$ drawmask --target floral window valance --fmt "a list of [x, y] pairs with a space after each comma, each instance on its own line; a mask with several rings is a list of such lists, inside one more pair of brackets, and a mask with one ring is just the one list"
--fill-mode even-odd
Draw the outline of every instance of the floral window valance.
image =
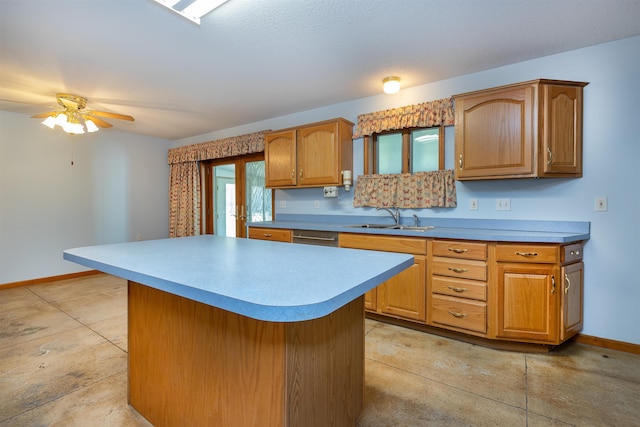
[[168, 163], [170, 164], [230, 157], [264, 151], [264, 131], [232, 137], [191, 145], [170, 149], [168, 155]]
[[453, 125], [455, 120], [453, 98], [446, 98], [438, 100], [365, 114], [359, 115], [353, 138], [359, 138], [386, 131], [393, 130], [416, 127], [429, 127]]
[[411, 174], [392, 174], [360, 175], [357, 179], [354, 192], [354, 207], [372, 207], [381, 208], [385, 207], [416, 208], [456, 207], [457, 203], [454, 170], [442, 170], [444, 171], [423, 172]]

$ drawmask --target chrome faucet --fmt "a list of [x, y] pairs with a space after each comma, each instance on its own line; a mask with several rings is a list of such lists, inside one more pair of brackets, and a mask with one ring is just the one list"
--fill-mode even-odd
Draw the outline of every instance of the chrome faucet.
[[376, 210], [384, 210], [388, 212], [391, 215], [395, 222], [395, 226], [399, 226], [401, 218], [399, 208], [394, 206], [392, 211], [390, 208], [376, 208]]
[[414, 222], [414, 227], [419, 227], [419, 217], [415, 214], [413, 214]]

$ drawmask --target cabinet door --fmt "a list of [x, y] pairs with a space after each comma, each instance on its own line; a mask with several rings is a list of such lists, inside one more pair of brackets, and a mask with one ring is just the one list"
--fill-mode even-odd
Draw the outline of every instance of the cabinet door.
[[535, 88], [532, 84], [524, 86], [465, 96], [456, 99], [455, 152], [455, 169], [456, 179], [500, 178], [506, 176], [526, 177], [534, 175], [534, 122]]
[[425, 288], [426, 256], [414, 256], [414, 265], [388, 280], [383, 285], [378, 287], [379, 305], [379, 311], [384, 314], [388, 314], [422, 322], [426, 322], [426, 309]]
[[558, 270], [554, 265], [534, 264], [520, 264], [498, 263], [498, 323], [496, 333], [497, 337], [515, 339], [525, 341], [545, 343], [556, 343], [558, 334], [558, 295], [561, 291], [561, 286], [557, 279]]
[[377, 288], [375, 288], [365, 293], [364, 298], [364, 306], [365, 310], [375, 312], [377, 311]]
[[561, 298], [562, 302], [561, 307], [561, 326], [560, 330], [561, 336], [561, 341], [566, 340], [581, 330], [583, 325], [583, 288], [584, 264], [581, 262], [573, 264], [561, 268], [561, 276], [563, 279], [562, 293]]
[[298, 142], [297, 144], [298, 156], [297, 181], [299, 186], [338, 185], [341, 183], [338, 157], [339, 153], [339, 142], [337, 136], [337, 123], [332, 123], [303, 127], [298, 130]]
[[582, 87], [570, 86], [543, 85], [542, 89], [541, 116], [542, 122], [540, 128], [542, 135], [542, 145], [539, 157], [539, 169], [542, 176], [562, 176], [566, 174], [573, 177], [582, 177]]
[[265, 135], [265, 186], [269, 188], [276, 187], [296, 186], [296, 130], [290, 130]]

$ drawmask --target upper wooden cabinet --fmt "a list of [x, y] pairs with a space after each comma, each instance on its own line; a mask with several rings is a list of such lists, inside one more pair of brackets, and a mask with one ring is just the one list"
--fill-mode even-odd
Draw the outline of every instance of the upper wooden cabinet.
[[583, 87], [589, 83], [551, 80], [535, 80], [522, 83], [455, 95], [455, 172], [457, 180], [469, 180], [548, 177], [582, 177], [582, 129]]
[[345, 119], [339, 118], [332, 120], [265, 133], [266, 188], [317, 187], [342, 185], [342, 170], [353, 170], [353, 146], [352, 142], [353, 124]]

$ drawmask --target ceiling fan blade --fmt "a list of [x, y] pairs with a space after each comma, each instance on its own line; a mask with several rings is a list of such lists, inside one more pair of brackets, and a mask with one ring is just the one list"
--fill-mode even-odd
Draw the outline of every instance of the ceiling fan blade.
[[82, 115], [85, 120], [90, 120], [97, 126], [101, 128], [108, 128], [112, 127], [112, 125], [104, 121], [103, 120], [88, 114], [84, 114]]
[[120, 114], [107, 112], [91, 110], [90, 113], [91, 115], [104, 117], [117, 119], [130, 121], [134, 121], [134, 118], [131, 116]]
[[44, 118], [53, 116], [57, 114], [59, 112], [55, 111], [51, 111], [49, 112], [43, 113], [31, 116], [31, 118]]

